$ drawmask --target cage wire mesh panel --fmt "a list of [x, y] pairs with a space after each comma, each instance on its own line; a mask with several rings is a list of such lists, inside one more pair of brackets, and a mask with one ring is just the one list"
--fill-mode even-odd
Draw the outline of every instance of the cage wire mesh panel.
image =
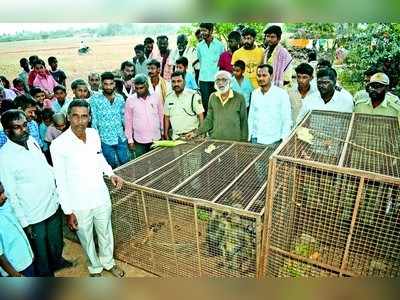
[[[162, 149], [123, 166], [116, 171], [126, 182], [121, 190], [116, 190], [106, 181], [111, 191], [113, 229], [115, 238], [115, 251], [116, 257], [126, 262], [163, 277], [256, 277], [260, 258], [263, 221], [262, 214], [265, 202], [265, 190], [268, 174], [268, 159], [275, 149], [258, 145], [221, 141], [208, 140], [201, 142], [192, 142], [172, 148]], [[264, 199], [260, 204], [259, 197]]]
[[[395, 118], [325, 112], [312, 112], [300, 126], [308, 129], [313, 138], [302, 137], [297, 133], [293, 133], [288, 141], [272, 156], [270, 179], [267, 202], [264, 252], [261, 254], [263, 258], [264, 276], [292, 277], [313, 276], [319, 277], [332, 276], [361, 276], [398, 277], [400, 273], [400, 209], [399, 196], [400, 179], [398, 175], [399, 141], [400, 135], [399, 120]], [[320, 122], [330, 122], [326, 124], [314, 125]]]

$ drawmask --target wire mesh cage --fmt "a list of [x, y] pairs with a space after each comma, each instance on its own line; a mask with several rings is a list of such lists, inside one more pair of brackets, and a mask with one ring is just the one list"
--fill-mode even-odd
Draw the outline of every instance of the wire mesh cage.
[[396, 277], [400, 275], [400, 180], [399, 176], [400, 152], [400, 131], [398, 118], [358, 114], [313, 111], [302, 122], [286, 141], [272, 154], [269, 165], [269, 182], [267, 194], [266, 216], [259, 276], [297, 277], [354, 276]]
[[276, 148], [235, 142], [207, 140], [190, 142], [174, 147], [155, 150], [119, 168], [115, 172], [126, 181], [121, 190], [114, 189], [107, 181], [110, 191], [113, 211], [112, 219], [115, 241], [115, 256], [121, 260], [163, 277], [257, 277], [259, 264], [269, 157]]

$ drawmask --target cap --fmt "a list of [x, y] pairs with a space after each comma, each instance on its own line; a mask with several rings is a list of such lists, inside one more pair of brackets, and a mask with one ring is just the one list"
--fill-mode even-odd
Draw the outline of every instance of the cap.
[[385, 85], [389, 85], [389, 77], [384, 73], [375, 73], [375, 74], [371, 76], [369, 83], [379, 83]]

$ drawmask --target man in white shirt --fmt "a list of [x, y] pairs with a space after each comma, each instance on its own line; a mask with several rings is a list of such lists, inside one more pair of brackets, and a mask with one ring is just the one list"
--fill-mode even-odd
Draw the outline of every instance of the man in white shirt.
[[252, 143], [267, 144], [274, 144], [279, 142], [289, 134], [292, 125], [291, 114], [291, 107], [288, 94], [285, 90], [272, 84], [272, 79], [273, 69], [271, 65], [263, 64], [257, 67], [257, 80], [259, 87], [252, 92], [251, 99], [248, 121], [249, 133], [249, 139]]
[[[68, 119], [71, 127], [53, 141], [50, 147], [50, 151], [52, 155], [57, 186], [60, 196], [60, 204], [67, 217], [67, 224], [70, 229], [76, 231], [81, 244], [85, 251], [89, 261], [89, 272], [91, 277], [99, 277], [104, 268], [117, 277], [124, 277], [124, 271], [117, 267], [113, 258], [114, 245], [111, 221], [111, 204], [109, 192], [103, 178], [103, 174], [109, 176], [114, 187], [121, 188], [123, 180], [114, 174], [111, 167], [106, 161], [102, 153], [100, 138], [96, 130], [91, 128], [87, 128], [90, 117], [89, 104], [83, 100], [73, 100], [68, 109]], [[95, 228], [98, 237], [99, 255], [96, 252], [93, 236], [93, 227]]]
[[342, 112], [352, 112], [354, 106], [353, 99], [350, 93], [338, 90], [336, 86], [336, 72], [331, 68], [323, 68], [317, 72], [317, 88], [320, 93], [314, 93], [303, 100], [303, 104], [300, 110], [299, 114], [297, 118], [297, 123], [299, 123], [305, 116], [308, 112], [314, 110], [320, 110]]
[[7, 196], [19, 222], [28, 236], [35, 256], [34, 265], [37, 276], [54, 276], [54, 271], [67, 267], [71, 267], [72, 263], [62, 259], [63, 242], [62, 223], [62, 217], [58, 199], [53, 171], [42, 152], [40, 147], [36, 140], [29, 135], [27, 118], [23, 111], [12, 109], [2, 114], [1, 122], [8, 139], [6, 143], [0, 150], [0, 179], [4, 186]]

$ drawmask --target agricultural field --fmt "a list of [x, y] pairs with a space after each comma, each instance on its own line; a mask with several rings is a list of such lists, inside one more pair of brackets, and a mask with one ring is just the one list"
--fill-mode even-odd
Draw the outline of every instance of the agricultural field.
[[[115, 37], [85, 38], [85, 42], [91, 49], [90, 53], [83, 55], [78, 55], [78, 49], [81, 41], [80, 37], [40, 40], [0, 43], [0, 74], [5, 76], [11, 82], [21, 70], [19, 66], [19, 59], [23, 57], [27, 58], [32, 55], [37, 55], [47, 63], [47, 57], [52, 56], [58, 57], [59, 67], [67, 73], [67, 88], [74, 79], [80, 78], [87, 79], [88, 73], [95, 71], [100, 72], [114, 70], [119, 68], [121, 63], [125, 60], [131, 59], [134, 55], [133, 47], [138, 44], [143, 42], [145, 36], [137, 36], [125, 37]], [[170, 48], [175, 48], [175, 36], [170, 36]], [[155, 40], [155, 35], [151, 37]]]

